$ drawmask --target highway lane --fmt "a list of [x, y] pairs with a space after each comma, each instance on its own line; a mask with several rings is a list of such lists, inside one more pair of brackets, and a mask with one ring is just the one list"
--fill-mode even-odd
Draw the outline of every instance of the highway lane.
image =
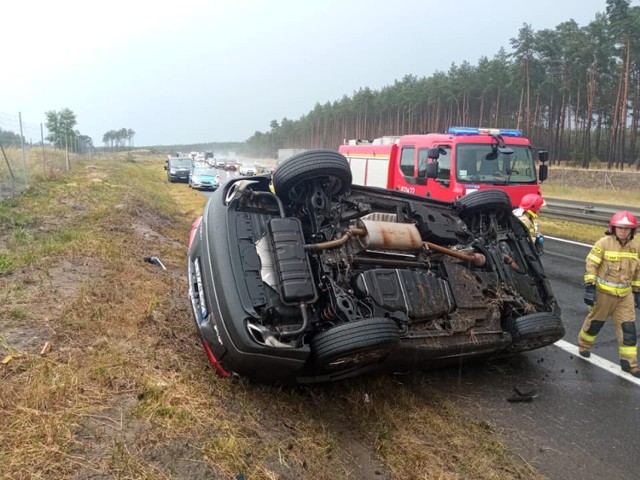
[[[434, 390], [443, 394], [467, 414], [501, 433], [508, 444], [526, 462], [551, 479], [599, 480], [603, 478], [615, 478], [619, 480], [635, 480], [640, 478], [636, 440], [640, 431], [640, 386], [630, 380], [628, 374], [616, 375], [556, 345], [552, 345], [514, 358], [453, 367], [415, 374], [397, 376], [397, 381], [418, 395], [433, 395]], [[543, 263], [561, 308], [567, 332], [564, 341], [576, 346], [578, 332], [587, 311], [582, 299], [583, 290], [584, 260], [590, 246], [546, 238]], [[616, 341], [612, 326], [608, 322], [601, 331], [592, 355], [613, 363], [615, 372], [619, 372]], [[539, 395], [530, 402], [511, 403], [506, 400], [513, 395], [513, 386], [525, 391], [535, 389]], [[222, 172], [223, 180], [233, 176], [234, 172]]]

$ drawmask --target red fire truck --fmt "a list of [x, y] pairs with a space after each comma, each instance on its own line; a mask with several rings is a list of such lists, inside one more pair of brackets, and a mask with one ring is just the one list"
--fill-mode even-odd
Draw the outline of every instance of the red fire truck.
[[539, 185], [547, 178], [548, 151], [538, 150], [539, 169], [536, 173], [536, 163], [530, 141], [523, 137], [521, 130], [511, 129], [452, 127], [445, 133], [434, 133], [384, 137], [371, 141], [351, 140], [346, 144], [340, 146], [339, 151], [349, 160], [355, 184], [381, 187], [446, 201], [452, 201], [471, 192], [484, 189], [500, 189], [508, 194], [513, 205], [518, 205], [522, 197], [529, 193], [541, 194]]

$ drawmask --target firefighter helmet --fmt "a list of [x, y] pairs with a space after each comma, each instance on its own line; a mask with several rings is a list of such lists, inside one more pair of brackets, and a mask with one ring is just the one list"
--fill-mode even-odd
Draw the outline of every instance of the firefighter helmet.
[[537, 194], [530, 193], [525, 195], [520, 202], [519, 207], [526, 211], [532, 211], [536, 214], [540, 208], [545, 204], [544, 200], [541, 195]]
[[636, 216], [628, 211], [619, 211], [612, 216], [609, 225], [609, 232], [610, 234], [614, 233], [614, 227], [624, 227], [632, 229], [632, 235], [634, 234], [638, 224]]

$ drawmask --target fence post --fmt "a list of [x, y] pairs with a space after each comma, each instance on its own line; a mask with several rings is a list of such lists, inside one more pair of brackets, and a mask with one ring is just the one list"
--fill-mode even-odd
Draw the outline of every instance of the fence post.
[[69, 157], [68, 140], [68, 135], [65, 135], [65, 141], [66, 159], [66, 171], [69, 171], [70, 169]]
[[21, 112], [19, 112], [20, 137], [21, 139], [22, 156], [23, 162], [24, 174], [25, 188], [29, 188], [29, 181], [28, 168], [26, 160], [26, 155], [25, 150], [23, 130]]
[[604, 189], [608, 188], [607, 187], [607, 182], [611, 186], [612, 190], [616, 190], [608, 174], [608, 172], [605, 172], [604, 185]]
[[43, 127], [42, 123], [40, 123], [41, 137], [42, 152], [43, 168], [43, 173], [46, 177], [46, 165], [45, 148], [44, 144]]
[[15, 198], [15, 177], [11, 168], [11, 166], [3, 147], [1, 143], [0, 145], [0, 150], [6, 162], [7, 166], [12, 182], [12, 198]]

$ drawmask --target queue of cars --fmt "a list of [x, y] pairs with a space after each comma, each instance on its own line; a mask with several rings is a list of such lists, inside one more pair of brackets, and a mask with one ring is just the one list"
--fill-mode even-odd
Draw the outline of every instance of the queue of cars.
[[205, 161], [198, 161], [189, 157], [178, 156], [174, 157], [168, 156], [164, 168], [167, 173], [167, 180], [171, 183], [178, 181], [188, 183], [189, 187], [201, 190], [216, 190], [220, 184], [221, 178], [217, 171]]
[[249, 163], [244, 163], [238, 164], [234, 162], [221, 159], [215, 159], [211, 150], [205, 152], [192, 152], [188, 155], [179, 153], [174, 156], [168, 155], [164, 167], [167, 173], [167, 179], [170, 183], [177, 182], [187, 182], [190, 187], [201, 190], [215, 190], [219, 187], [221, 180], [221, 176], [215, 170], [238, 171], [241, 176], [252, 176], [261, 174], [270, 170], [266, 167]]

